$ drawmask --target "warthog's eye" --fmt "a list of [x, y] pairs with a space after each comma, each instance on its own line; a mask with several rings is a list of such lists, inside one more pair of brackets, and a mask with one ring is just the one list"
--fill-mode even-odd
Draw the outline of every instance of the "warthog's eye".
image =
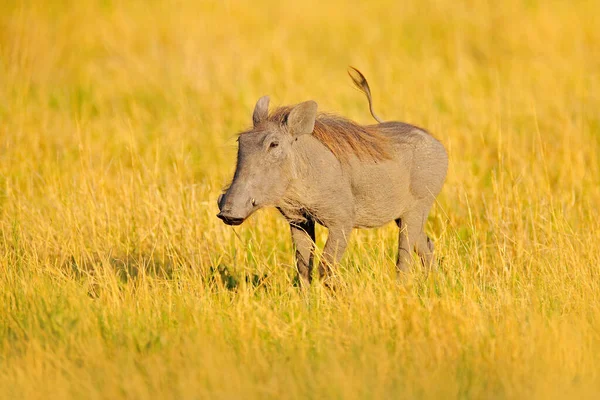
[[276, 141], [272, 142], [271, 142], [269, 146], [270, 149], [273, 149], [279, 146], [279, 143]]

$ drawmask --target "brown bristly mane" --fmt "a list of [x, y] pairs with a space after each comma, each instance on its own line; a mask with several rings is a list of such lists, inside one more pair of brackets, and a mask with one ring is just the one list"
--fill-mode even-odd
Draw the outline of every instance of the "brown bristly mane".
[[[390, 140], [387, 136], [382, 135], [376, 128], [376, 126], [363, 126], [343, 117], [331, 114], [323, 113], [319, 113], [315, 122], [313, 136], [323, 143], [340, 161], [347, 161], [350, 155], [354, 154], [358, 159], [376, 161], [392, 158], [389, 152]], [[291, 106], [277, 108], [270, 113], [268, 120], [283, 125], [284, 125], [292, 108]]]

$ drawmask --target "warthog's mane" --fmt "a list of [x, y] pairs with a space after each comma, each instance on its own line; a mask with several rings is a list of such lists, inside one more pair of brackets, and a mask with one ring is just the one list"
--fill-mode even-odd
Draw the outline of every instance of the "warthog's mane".
[[[360, 125], [348, 119], [334, 114], [324, 113], [319, 113], [316, 118], [314, 130], [312, 135], [321, 142], [341, 161], [347, 161], [350, 155], [354, 155], [361, 160], [368, 160], [377, 161], [391, 158], [391, 141], [389, 137], [381, 133], [377, 125]], [[268, 116], [268, 120], [283, 126], [287, 123], [287, 119], [293, 106], [285, 106], [274, 109]]]

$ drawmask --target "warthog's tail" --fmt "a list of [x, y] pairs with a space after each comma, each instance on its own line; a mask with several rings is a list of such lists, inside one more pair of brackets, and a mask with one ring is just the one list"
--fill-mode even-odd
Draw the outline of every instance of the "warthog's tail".
[[362, 73], [357, 69], [351, 66], [350, 65], [348, 73], [356, 87], [365, 94], [368, 100], [369, 104], [369, 109], [371, 114], [376, 121], [380, 123], [384, 123], [375, 113], [373, 109], [371, 93], [370, 88], [366, 79]]

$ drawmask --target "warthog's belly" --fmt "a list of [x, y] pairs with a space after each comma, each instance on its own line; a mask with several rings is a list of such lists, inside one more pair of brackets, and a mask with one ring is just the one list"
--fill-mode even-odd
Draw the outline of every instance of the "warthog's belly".
[[376, 164], [366, 163], [357, 168], [353, 168], [352, 190], [354, 195], [355, 207], [355, 228], [368, 228], [381, 226], [400, 217], [405, 211], [411, 207], [415, 200], [410, 191], [410, 171], [409, 167], [412, 160], [412, 154], [406, 153], [394, 160], [380, 162]]

